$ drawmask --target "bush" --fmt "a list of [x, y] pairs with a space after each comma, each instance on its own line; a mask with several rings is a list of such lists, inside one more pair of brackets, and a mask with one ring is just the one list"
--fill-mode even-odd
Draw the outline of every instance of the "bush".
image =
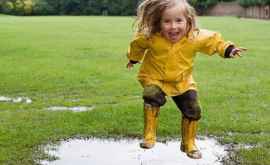
[[[0, 11], [8, 14], [25, 15], [62, 15], [60, 14], [69, 15], [135, 15], [136, 11], [137, 4], [143, 0], [0, 0]], [[198, 14], [201, 15], [205, 14], [208, 9], [212, 6], [222, 1], [226, 2], [235, 1], [233, 0], [188, 0], [192, 6], [194, 6]], [[263, 5], [270, 4], [270, 0], [239, 0], [240, 4], [245, 7], [256, 5]]]
[[200, 15], [201, 15], [205, 14], [208, 8], [218, 3], [221, 0], [189, 0], [189, 2], [196, 10], [199, 16]]
[[244, 7], [254, 6], [259, 5], [270, 5], [270, 0], [239, 0], [239, 4], [243, 6]]
[[33, 1], [31, 0], [24, 0], [24, 15], [31, 15], [32, 13], [33, 5]]
[[0, 4], [1, 10], [1, 12], [8, 14], [19, 15], [31, 15], [32, 13], [32, 9], [33, 3], [32, 5], [32, 0], [2, 0]]
[[3, 2], [2, 5], [2, 12], [8, 14], [15, 14], [13, 12], [15, 7], [13, 3], [9, 1], [5, 1], [7, 2]]
[[46, 0], [35, 0], [33, 3], [33, 15], [49, 15], [54, 13], [55, 12], [53, 8], [50, 6]]
[[4, 2], [0, 1], [0, 13], [2, 13], [2, 7], [3, 3]]
[[17, 15], [24, 15], [24, 5], [23, 1], [19, 0], [16, 0], [14, 4], [14, 8], [13, 12]]

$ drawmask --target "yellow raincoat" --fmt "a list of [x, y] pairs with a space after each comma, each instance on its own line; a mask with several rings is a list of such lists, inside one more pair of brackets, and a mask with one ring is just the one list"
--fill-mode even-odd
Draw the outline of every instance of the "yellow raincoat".
[[143, 61], [138, 75], [138, 78], [143, 87], [147, 85], [156, 85], [160, 87], [166, 95], [170, 96], [174, 96], [179, 95], [190, 89], [196, 90], [196, 84], [192, 77], [192, 73], [194, 61], [195, 56], [197, 52], [201, 52], [210, 55], [217, 53], [224, 58], [225, 51], [228, 46], [233, 45], [231, 42], [225, 42], [219, 33], [213, 32], [206, 30], [198, 30], [188, 37], [184, 37], [178, 42], [173, 44], [169, 41], [162, 37], [160, 33], [157, 33], [152, 36], [148, 38], [141, 34], [137, 35], [131, 43], [128, 52], [128, 59], [134, 61]]

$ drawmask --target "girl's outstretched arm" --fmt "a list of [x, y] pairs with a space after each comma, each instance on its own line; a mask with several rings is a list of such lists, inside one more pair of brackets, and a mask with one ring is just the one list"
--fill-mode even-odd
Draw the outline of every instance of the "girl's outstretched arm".
[[246, 48], [238, 47], [233, 43], [229, 41], [225, 41], [222, 37], [220, 33], [215, 32], [203, 29], [200, 29], [198, 34], [197, 35], [198, 46], [198, 50], [203, 53], [210, 55], [217, 53], [221, 56], [225, 58], [233, 58], [237, 56], [241, 56], [241, 53], [247, 50]]

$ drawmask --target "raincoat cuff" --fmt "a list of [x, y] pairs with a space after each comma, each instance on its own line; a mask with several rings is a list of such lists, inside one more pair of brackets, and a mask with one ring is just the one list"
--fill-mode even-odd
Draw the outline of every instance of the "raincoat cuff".
[[226, 49], [224, 54], [224, 58], [231, 58], [230, 53], [231, 55], [232, 50], [236, 47], [233, 45], [229, 45]]
[[138, 62], [139, 61], [129, 60], [129, 62], [133, 64], [137, 64]]

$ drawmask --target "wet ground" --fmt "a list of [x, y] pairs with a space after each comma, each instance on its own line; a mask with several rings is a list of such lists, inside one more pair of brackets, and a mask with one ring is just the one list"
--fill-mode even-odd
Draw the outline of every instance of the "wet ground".
[[33, 102], [32, 101], [30, 98], [26, 97], [17, 97], [11, 98], [13, 97], [0, 96], [0, 102], [5, 102], [20, 103], [25, 103], [29, 104]]
[[159, 143], [152, 149], [147, 150], [139, 148], [140, 140], [122, 139], [123, 140], [101, 139], [90, 139], [86, 140], [78, 139], [74, 139], [67, 141], [62, 141], [59, 146], [46, 146], [46, 152], [50, 154], [59, 158], [58, 160], [49, 162], [45, 161], [39, 162], [43, 165], [221, 165], [221, 159], [227, 155], [224, 147], [217, 143], [217, 141], [211, 138], [202, 138], [197, 141], [198, 146], [202, 152], [203, 158], [199, 160], [190, 159], [184, 153], [179, 150], [180, 141], [169, 141], [166, 143]]
[[[95, 109], [95, 106], [76, 106], [72, 107], [60, 106], [53, 106], [46, 108], [47, 110], [54, 111], [66, 111], [79, 112], [90, 111]], [[0, 96], [0, 102], [17, 103], [22, 103], [31, 104], [32, 102], [32, 100], [28, 97], [12, 97]]]
[[57, 106], [53, 106], [48, 108], [47, 109], [47, 110], [56, 111], [68, 111], [79, 112], [90, 111], [94, 109], [96, 107], [92, 106], [87, 107], [89, 106], [81, 106], [73, 107]]

